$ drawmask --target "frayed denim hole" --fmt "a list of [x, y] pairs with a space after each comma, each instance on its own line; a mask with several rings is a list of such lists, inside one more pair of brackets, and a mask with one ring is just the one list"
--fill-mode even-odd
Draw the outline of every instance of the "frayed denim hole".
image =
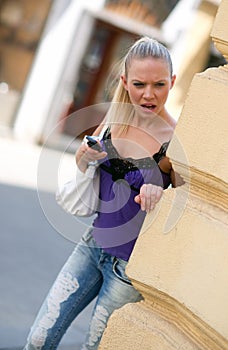
[[37, 350], [42, 349], [45, 343], [48, 336], [48, 332], [55, 324], [60, 314], [61, 305], [64, 301], [68, 299], [70, 295], [76, 292], [79, 287], [79, 284], [76, 278], [75, 278], [68, 272], [61, 272], [57, 280], [51, 289], [50, 294], [47, 300], [47, 309], [45, 313], [39, 321], [38, 324], [31, 337], [31, 343]]

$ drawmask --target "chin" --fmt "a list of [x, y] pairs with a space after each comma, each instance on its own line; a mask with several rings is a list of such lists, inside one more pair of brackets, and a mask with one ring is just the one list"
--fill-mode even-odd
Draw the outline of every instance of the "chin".
[[140, 113], [139, 111], [140, 116], [148, 118], [153, 118], [157, 116], [158, 116], [158, 114], [156, 110], [142, 109], [140, 109]]

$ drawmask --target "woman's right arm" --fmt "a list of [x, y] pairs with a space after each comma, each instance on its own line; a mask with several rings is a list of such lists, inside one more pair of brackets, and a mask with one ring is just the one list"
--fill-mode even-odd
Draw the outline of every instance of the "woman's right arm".
[[107, 155], [107, 153], [103, 151], [101, 152], [95, 150], [90, 147], [85, 143], [83, 142], [80, 146], [76, 152], [75, 159], [76, 157], [76, 163], [81, 172], [85, 173], [87, 169], [89, 161], [90, 162], [91, 162], [105, 158]]

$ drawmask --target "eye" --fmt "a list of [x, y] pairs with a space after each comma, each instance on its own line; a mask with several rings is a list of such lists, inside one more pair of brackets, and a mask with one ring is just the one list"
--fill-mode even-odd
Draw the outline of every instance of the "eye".
[[133, 85], [137, 87], [143, 87], [144, 85], [144, 83], [140, 82], [133, 82]]
[[165, 86], [165, 83], [163, 82], [157, 82], [155, 85], [159, 87]]

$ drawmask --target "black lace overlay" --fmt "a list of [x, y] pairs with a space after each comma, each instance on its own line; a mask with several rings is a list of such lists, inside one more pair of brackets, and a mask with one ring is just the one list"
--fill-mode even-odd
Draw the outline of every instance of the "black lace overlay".
[[151, 157], [147, 157], [138, 159], [128, 158], [122, 158], [118, 153], [111, 140], [111, 134], [109, 129], [107, 129], [104, 135], [103, 140], [105, 145], [105, 149], [108, 155], [109, 165], [105, 162], [100, 164], [100, 167], [106, 171], [112, 174], [113, 182], [120, 179], [124, 179], [125, 175], [129, 172], [136, 171], [140, 169], [150, 169], [154, 168], [158, 164], [160, 160], [166, 156], [166, 151], [168, 147], [169, 142], [164, 143], [161, 147], [159, 151]]

